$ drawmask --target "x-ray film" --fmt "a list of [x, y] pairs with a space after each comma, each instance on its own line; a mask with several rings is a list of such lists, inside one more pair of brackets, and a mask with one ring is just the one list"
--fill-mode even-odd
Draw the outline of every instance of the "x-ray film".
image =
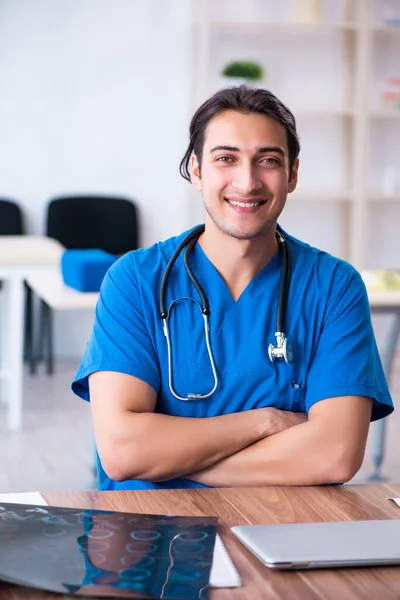
[[0, 503], [0, 581], [66, 594], [112, 597], [181, 599], [190, 600], [206, 598], [213, 555], [217, 519], [213, 517], [177, 517], [127, 513], [108, 511], [75, 509]]

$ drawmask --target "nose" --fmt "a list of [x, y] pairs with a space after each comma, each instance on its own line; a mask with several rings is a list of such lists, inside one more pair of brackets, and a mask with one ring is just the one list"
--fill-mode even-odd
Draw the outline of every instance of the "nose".
[[235, 169], [234, 175], [234, 179], [232, 182], [233, 187], [244, 195], [249, 195], [253, 192], [262, 188], [262, 183], [260, 179], [258, 174], [258, 170], [251, 164], [243, 163]]

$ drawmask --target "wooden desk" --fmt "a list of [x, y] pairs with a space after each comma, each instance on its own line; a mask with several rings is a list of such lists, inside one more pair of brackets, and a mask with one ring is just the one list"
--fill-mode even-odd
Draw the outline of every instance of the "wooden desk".
[[[233, 537], [228, 528], [234, 525], [244, 524], [379, 519], [400, 519], [400, 508], [386, 498], [400, 495], [400, 484], [368, 484], [331, 487], [298, 488], [280, 487], [118, 492], [43, 493], [49, 504], [67, 507], [118, 510], [141, 513], [194, 516], [217, 515], [220, 522], [219, 531], [244, 582], [243, 588], [211, 590], [208, 597], [212, 600], [263, 600], [272, 599], [311, 600], [396, 599], [400, 598], [400, 567], [317, 570], [292, 572], [271, 570], [265, 567]], [[47, 600], [68, 597], [5, 585], [0, 587], [0, 600]]]

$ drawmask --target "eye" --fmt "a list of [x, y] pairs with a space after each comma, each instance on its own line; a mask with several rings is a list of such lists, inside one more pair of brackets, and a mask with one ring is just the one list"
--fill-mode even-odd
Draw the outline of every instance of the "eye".
[[273, 165], [280, 165], [281, 163], [279, 159], [274, 157], [264, 157], [261, 161], [261, 162], [265, 162], [266, 164]]
[[225, 156], [220, 156], [216, 158], [216, 161], [222, 163], [229, 163], [233, 162], [233, 158], [230, 156], [229, 156], [223, 155]]
[[260, 162], [261, 166], [267, 169], [272, 170], [279, 169], [282, 165], [282, 163], [280, 159], [275, 157], [265, 157], [260, 160]]

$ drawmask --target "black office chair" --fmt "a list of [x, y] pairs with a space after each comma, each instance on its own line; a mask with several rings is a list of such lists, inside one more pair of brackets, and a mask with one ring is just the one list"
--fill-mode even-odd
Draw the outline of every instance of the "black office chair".
[[48, 236], [56, 239], [68, 249], [90, 249], [97, 248], [116, 255], [121, 255], [131, 250], [138, 248], [138, 231], [137, 210], [132, 201], [126, 199], [109, 197], [78, 196], [59, 198], [51, 201], [48, 206], [46, 232]]
[[24, 233], [22, 212], [18, 204], [10, 200], [0, 199], [0, 235], [21, 235]]
[[[0, 235], [22, 235], [25, 233], [22, 212], [20, 207], [16, 202], [6, 199], [0, 199]], [[28, 286], [26, 286], [25, 311], [25, 325], [24, 348], [24, 356], [29, 361], [32, 356], [32, 292]], [[0, 291], [2, 284], [0, 280]]]
[[[48, 206], [47, 212], [46, 235], [57, 240], [68, 249], [101, 249], [111, 254], [120, 256], [139, 247], [139, 230], [137, 209], [132, 201], [124, 198], [97, 196], [72, 196], [53, 199]], [[41, 314], [39, 346], [38, 358], [43, 358], [45, 338], [47, 338], [47, 373], [52, 374], [54, 370], [52, 332], [52, 312], [50, 307], [42, 300], [41, 305]]]

